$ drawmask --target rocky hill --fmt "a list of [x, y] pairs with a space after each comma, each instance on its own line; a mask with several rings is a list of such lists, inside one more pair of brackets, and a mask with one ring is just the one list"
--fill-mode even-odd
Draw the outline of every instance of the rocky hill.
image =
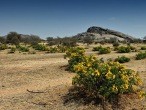
[[117, 38], [117, 40], [122, 41], [124, 40], [129, 41], [133, 41], [137, 39], [133, 37], [128, 35], [121, 32], [116, 31], [108, 29], [103, 28], [101, 27], [97, 27], [93, 26], [93, 27], [88, 28], [86, 32], [78, 34], [73, 37], [75, 37], [81, 40], [82, 39], [85, 37], [89, 37], [95, 40], [95, 41], [99, 41], [112, 38]]

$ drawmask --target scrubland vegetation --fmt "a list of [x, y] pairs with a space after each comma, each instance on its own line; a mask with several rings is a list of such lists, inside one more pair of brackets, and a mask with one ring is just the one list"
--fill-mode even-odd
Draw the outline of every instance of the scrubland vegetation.
[[31, 35], [28, 37], [23, 37], [19, 34], [14, 32], [10, 32], [5, 39], [0, 37], [0, 56], [1, 58], [0, 63], [0, 67], [1, 73], [0, 79], [2, 82], [0, 85], [0, 94], [2, 94], [0, 109], [4, 110], [8, 109], [12, 106], [14, 102], [19, 103], [11, 109], [28, 109], [37, 110], [56, 109], [60, 110], [65, 109], [78, 109], [97, 110], [101, 109], [106, 110], [131, 110], [138, 109], [136, 110], [146, 109], [145, 106], [146, 76], [146, 67], [145, 69], [146, 61], [146, 44], [142, 43], [132, 43], [118, 42], [114, 39], [109, 39], [109, 41], [95, 42], [91, 40], [93, 39], [86, 38], [82, 41], [73, 37], [57, 38], [48, 37], [46, 41], [41, 39], [37, 36]]

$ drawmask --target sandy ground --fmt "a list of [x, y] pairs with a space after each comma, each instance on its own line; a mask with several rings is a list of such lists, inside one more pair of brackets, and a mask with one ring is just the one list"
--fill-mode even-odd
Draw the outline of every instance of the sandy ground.
[[[5, 54], [1, 53], [0, 56], [0, 110], [100, 110], [98, 106], [89, 105], [85, 105], [74, 102], [72, 102], [68, 104], [64, 104], [64, 100], [65, 101], [63, 97], [68, 93], [69, 88], [71, 88], [72, 84], [72, 77], [76, 74], [65, 71], [65, 69], [68, 61], [63, 58], [63, 54], [36, 54], [32, 55], [28, 54], [27, 55], [19, 54]], [[144, 82], [146, 86], [146, 59], [144, 60], [137, 60], [139, 61], [134, 60], [135, 53], [123, 54], [119, 54], [112, 52], [112, 53], [105, 55], [98, 55], [99, 58], [103, 58], [106, 59], [110, 58], [114, 58], [120, 55], [124, 55], [128, 56], [132, 59], [129, 63], [125, 63], [126, 66], [137, 71], [139, 71], [141, 76], [144, 81]], [[132, 110], [132, 108], [127, 108], [124, 110]], [[133, 106], [132, 104], [131, 107], [136, 108], [137, 105]]]

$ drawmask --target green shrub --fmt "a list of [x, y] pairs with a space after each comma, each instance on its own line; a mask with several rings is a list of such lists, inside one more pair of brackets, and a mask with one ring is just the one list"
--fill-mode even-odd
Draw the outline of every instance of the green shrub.
[[15, 53], [16, 49], [15, 47], [11, 47], [10, 51], [8, 51], [9, 55], [11, 53]]
[[52, 47], [48, 48], [47, 54], [48, 53], [63, 53], [67, 51], [68, 48], [69, 50], [69, 47], [63, 46], [58, 46], [56, 47]]
[[36, 44], [31, 46], [36, 50], [43, 51], [47, 51], [49, 49], [44, 45], [40, 44]]
[[6, 44], [1, 44], [0, 46], [0, 50], [4, 50], [8, 48]]
[[118, 47], [115, 46], [114, 49], [114, 51], [118, 51]]
[[57, 46], [58, 50], [59, 53], [63, 53], [67, 51], [67, 49], [71, 48], [70, 47], [64, 46]]
[[58, 52], [58, 48], [56, 47], [51, 47], [48, 49], [48, 53], [54, 53]]
[[146, 46], [142, 46], [141, 49], [142, 50], [146, 50]]
[[145, 59], [146, 57], [146, 51], [144, 52], [140, 52], [137, 54], [136, 55], [136, 60], [138, 60]]
[[71, 48], [66, 51], [66, 56], [65, 54], [64, 58], [69, 58], [68, 63], [69, 63], [68, 70], [73, 71], [74, 71], [74, 65], [78, 64], [79, 63], [84, 61], [85, 59], [85, 55], [84, 57], [85, 51], [83, 48], [75, 47], [76, 48]]
[[28, 52], [29, 50], [29, 48], [28, 47], [24, 47], [19, 45], [15, 47], [21, 52]]
[[100, 48], [101, 50], [102, 46], [101, 45], [100, 46], [94, 47], [93, 47], [92, 51], [99, 51]]
[[103, 48], [105, 47], [103, 47], [99, 49], [99, 54], [106, 54], [111, 52], [110, 48], [108, 47]]
[[129, 46], [132, 52], [137, 52], [137, 49], [133, 46]]
[[114, 60], [120, 63], [123, 63], [131, 61], [130, 60], [130, 58], [123, 56], [120, 57], [118, 56], [119, 57]]
[[129, 46], [125, 47], [123, 46], [121, 46], [117, 48], [117, 52], [120, 53], [127, 53], [131, 52], [131, 50]]

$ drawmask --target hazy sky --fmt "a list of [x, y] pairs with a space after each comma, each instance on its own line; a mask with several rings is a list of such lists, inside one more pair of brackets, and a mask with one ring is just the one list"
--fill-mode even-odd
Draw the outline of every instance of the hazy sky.
[[43, 38], [54, 36], [52, 37], [61, 36], [59, 37], [75, 35], [78, 33], [84, 32], [91, 26], [99, 26], [115, 30], [137, 37], [141, 38], [145, 36], [146, 34], [146, 0], [0, 0], [0, 35], [5, 35], [9, 32], [11, 31], [15, 31], [22, 34], [33, 34], [38, 35]]

